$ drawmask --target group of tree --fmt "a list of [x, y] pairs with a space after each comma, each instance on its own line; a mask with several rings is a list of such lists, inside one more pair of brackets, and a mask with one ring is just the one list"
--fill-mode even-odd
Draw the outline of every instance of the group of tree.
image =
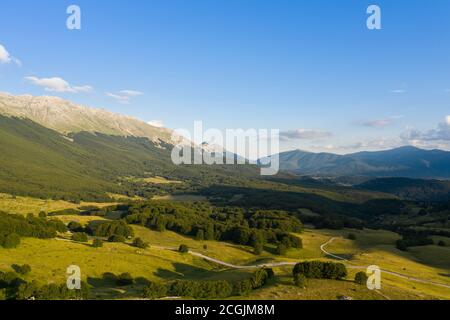
[[302, 275], [306, 278], [323, 279], [337, 279], [337, 280], [345, 278], [348, 274], [345, 265], [341, 263], [328, 262], [316, 261], [307, 261], [296, 264], [293, 270], [294, 281], [296, 281], [296, 276], [298, 279], [298, 275]]
[[[16, 273], [10, 272], [0, 272], [0, 300], [4, 299], [17, 300], [72, 300], [87, 299], [90, 291], [88, 285], [82, 281], [81, 285], [81, 289], [69, 290], [66, 283], [58, 285], [59, 284], [50, 284], [42, 285], [35, 281], [28, 282], [21, 278]], [[21, 267], [21, 272], [31, 270], [25, 265]]]
[[282, 211], [272, 210], [246, 210], [236, 207], [215, 207], [208, 204], [199, 202], [191, 203], [173, 203], [153, 201], [148, 201], [130, 204], [123, 213], [124, 220], [130, 224], [138, 224], [159, 231], [169, 230], [184, 235], [191, 236], [198, 240], [209, 240], [230, 241], [237, 244], [252, 246], [257, 254], [261, 253], [265, 243], [280, 244], [287, 248], [302, 248], [301, 239], [290, 233], [300, 233], [302, 229], [302, 223], [297, 218]]
[[209, 281], [177, 280], [165, 283], [149, 282], [143, 291], [143, 297], [149, 299], [157, 299], [167, 296], [188, 297], [198, 299], [219, 299], [229, 297], [233, 295], [238, 296], [245, 296], [255, 289], [260, 288], [266, 284], [268, 280], [274, 277], [274, 273], [272, 269], [264, 268], [254, 272], [250, 278], [232, 283], [226, 280]]
[[419, 246], [423, 246], [430, 245], [434, 243], [432, 239], [429, 237], [427, 232], [425, 231], [420, 231], [412, 229], [406, 229], [401, 231], [402, 239], [397, 240], [396, 245], [396, 247], [400, 250], [405, 251], [409, 248], [407, 247]]
[[7, 214], [0, 211], [0, 246], [7, 248], [13, 248], [19, 245], [21, 237], [32, 237], [44, 239], [52, 238], [56, 237], [57, 232], [67, 232], [67, 227], [62, 221], [55, 219], [48, 219], [44, 217], [36, 217], [30, 214], [25, 217], [20, 215]]

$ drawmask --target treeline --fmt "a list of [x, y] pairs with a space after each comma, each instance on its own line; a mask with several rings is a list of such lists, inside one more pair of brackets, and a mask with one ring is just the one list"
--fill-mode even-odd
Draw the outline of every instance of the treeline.
[[[89, 235], [97, 237], [104, 237], [108, 238], [115, 237], [119, 237], [124, 239], [133, 237], [134, 233], [133, 229], [123, 220], [118, 220], [114, 221], [100, 221], [91, 222], [86, 226], [81, 225], [79, 222], [73, 221], [68, 224], [68, 229], [75, 234], [82, 234]], [[115, 242], [121, 242], [119, 241], [112, 241]]]
[[402, 239], [398, 240], [397, 239], [396, 246], [399, 250], [406, 251], [409, 247], [430, 245], [434, 243], [432, 239], [429, 237], [429, 233], [426, 231], [417, 230], [411, 229], [405, 229], [400, 231], [401, 236], [402, 234]]
[[307, 261], [296, 264], [293, 270], [294, 279], [300, 275], [306, 278], [323, 279], [332, 279], [339, 280], [347, 277], [348, 272], [344, 264], [340, 263], [329, 262], [315, 261]]
[[187, 297], [198, 299], [220, 299], [232, 296], [246, 296], [253, 290], [263, 287], [274, 275], [273, 269], [264, 268], [254, 272], [250, 278], [233, 283], [225, 280], [209, 281], [196, 281], [178, 280], [167, 283], [160, 283], [150, 282], [144, 290], [143, 295], [144, 298], [153, 299], [161, 298], [166, 296]]
[[33, 237], [42, 239], [55, 238], [58, 232], [67, 232], [67, 227], [63, 222], [55, 219], [49, 220], [44, 217], [36, 217], [32, 215], [24, 216], [8, 214], [0, 212], [0, 243], [3, 247], [12, 248], [17, 246], [20, 242], [20, 237]]
[[[282, 244], [287, 247], [302, 248], [301, 239], [290, 234], [302, 232], [302, 224], [299, 219], [279, 210], [254, 210], [235, 207], [214, 207], [205, 202], [185, 203], [175, 203], [152, 201], [129, 204], [126, 208], [122, 205], [123, 216], [125, 221], [130, 224], [138, 224], [159, 231], [170, 230], [184, 235], [191, 236], [198, 240], [207, 240], [230, 241], [237, 244], [253, 246], [257, 252], [262, 250], [265, 243]], [[115, 211], [118, 208], [110, 208]]]
[[13, 300], [28, 300], [32, 299], [37, 300], [74, 300], [87, 299], [89, 295], [89, 286], [85, 283], [81, 282], [81, 290], [69, 290], [66, 284], [51, 284], [41, 285], [35, 281], [28, 282], [19, 277], [15, 272], [0, 272], [0, 300], [4, 300], [8, 299]]

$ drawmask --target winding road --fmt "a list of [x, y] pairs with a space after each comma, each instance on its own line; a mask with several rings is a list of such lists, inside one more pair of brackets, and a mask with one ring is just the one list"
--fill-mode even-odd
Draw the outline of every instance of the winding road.
[[[294, 266], [299, 262], [279, 262], [267, 263], [251, 265], [236, 265], [214, 258], [205, 255], [191, 250], [188, 253], [193, 256], [233, 269], [245, 269], [249, 270], [252, 269], [256, 269], [265, 267], [270, 268], [275, 267], [290, 266]], [[433, 285], [448, 288], [450, 289], [450, 285], [445, 284], [422, 279], [408, 276], [403, 274], [388, 270], [380, 269], [382, 273], [383, 273], [398, 277], [412, 281]], [[367, 269], [367, 266], [358, 266], [350, 265], [350, 262], [344, 258], [331, 253], [324, 248], [338, 238], [333, 237], [326, 242], [320, 246], [321, 251], [326, 255], [345, 262], [347, 268], [352, 269]], [[174, 247], [156, 246], [151, 246], [157, 249], [164, 250], [177, 251], [178, 249]]]
[[[413, 277], [408, 276], [397, 272], [381, 269], [379, 270], [383, 273], [384, 273], [405, 279], [412, 281], [439, 286], [443, 287], [448, 288], [450, 289], [450, 285], [445, 284], [431, 281]], [[348, 264], [350, 264], [350, 262], [346, 259], [342, 257], [332, 254], [327, 251], [326, 251], [325, 247], [336, 239], [337, 238], [333, 237], [325, 243], [321, 245], [320, 249], [324, 254], [340, 260], [344, 261]], [[365, 269], [368, 267], [366, 266], [359, 266], [347, 265], [346, 267], [350, 269]]]

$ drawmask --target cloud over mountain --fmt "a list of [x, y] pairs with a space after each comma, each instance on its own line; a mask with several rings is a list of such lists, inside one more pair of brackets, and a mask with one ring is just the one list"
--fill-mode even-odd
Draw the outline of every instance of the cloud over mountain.
[[332, 135], [330, 132], [318, 130], [308, 129], [294, 129], [296, 130], [292, 130], [282, 131], [280, 133], [280, 139], [285, 141], [294, 140], [312, 140], [331, 137]]
[[37, 86], [43, 87], [45, 91], [51, 92], [68, 93], [88, 93], [93, 91], [92, 87], [88, 85], [78, 86], [73, 86], [68, 82], [60, 77], [44, 78], [38, 78], [33, 76], [29, 76], [24, 79]]

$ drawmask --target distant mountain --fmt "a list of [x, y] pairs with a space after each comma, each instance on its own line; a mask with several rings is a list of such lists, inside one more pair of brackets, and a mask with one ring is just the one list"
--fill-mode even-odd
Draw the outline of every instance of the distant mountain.
[[17, 117], [29, 119], [36, 123], [48, 128], [64, 134], [82, 132], [96, 132], [110, 135], [125, 136], [145, 137], [152, 141], [156, 142], [160, 141], [169, 142], [171, 137], [171, 131], [167, 129], [152, 126], [145, 122], [133, 117], [118, 114], [107, 111], [103, 109], [97, 109], [75, 104], [57, 97], [44, 96], [38, 97], [29, 95], [15, 96], [3, 93], [0, 93], [0, 115]]
[[298, 150], [282, 153], [280, 155], [280, 166], [281, 170], [303, 175], [331, 176], [329, 177], [344, 176], [392, 177], [450, 179], [450, 152], [439, 150], [425, 150], [409, 146], [399, 148], [385, 151], [371, 152], [362, 152], [345, 155], [339, 155], [328, 153], [312, 153]]
[[[126, 177], [160, 176], [202, 186], [217, 182], [228, 183], [235, 180], [245, 181], [245, 177], [258, 177], [258, 166], [206, 166], [176, 166], [171, 159], [173, 144], [171, 130], [152, 126], [141, 120], [128, 116], [113, 113], [105, 110], [86, 107], [55, 97], [16, 96], [0, 93], [0, 192], [12, 194], [61, 199], [106, 199], [106, 193], [133, 193], [133, 185], [127, 185]], [[181, 142], [194, 148], [196, 153], [209, 146], [197, 146], [187, 139], [179, 137], [177, 143]], [[226, 153], [230, 158], [233, 154]], [[151, 187], [148, 192], [153, 192]]]
[[392, 194], [406, 200], [431, 201], [450, 201], [450, 181], [432, 180], [401, 178], [376, 178], [355, 186], [355, 188]]

